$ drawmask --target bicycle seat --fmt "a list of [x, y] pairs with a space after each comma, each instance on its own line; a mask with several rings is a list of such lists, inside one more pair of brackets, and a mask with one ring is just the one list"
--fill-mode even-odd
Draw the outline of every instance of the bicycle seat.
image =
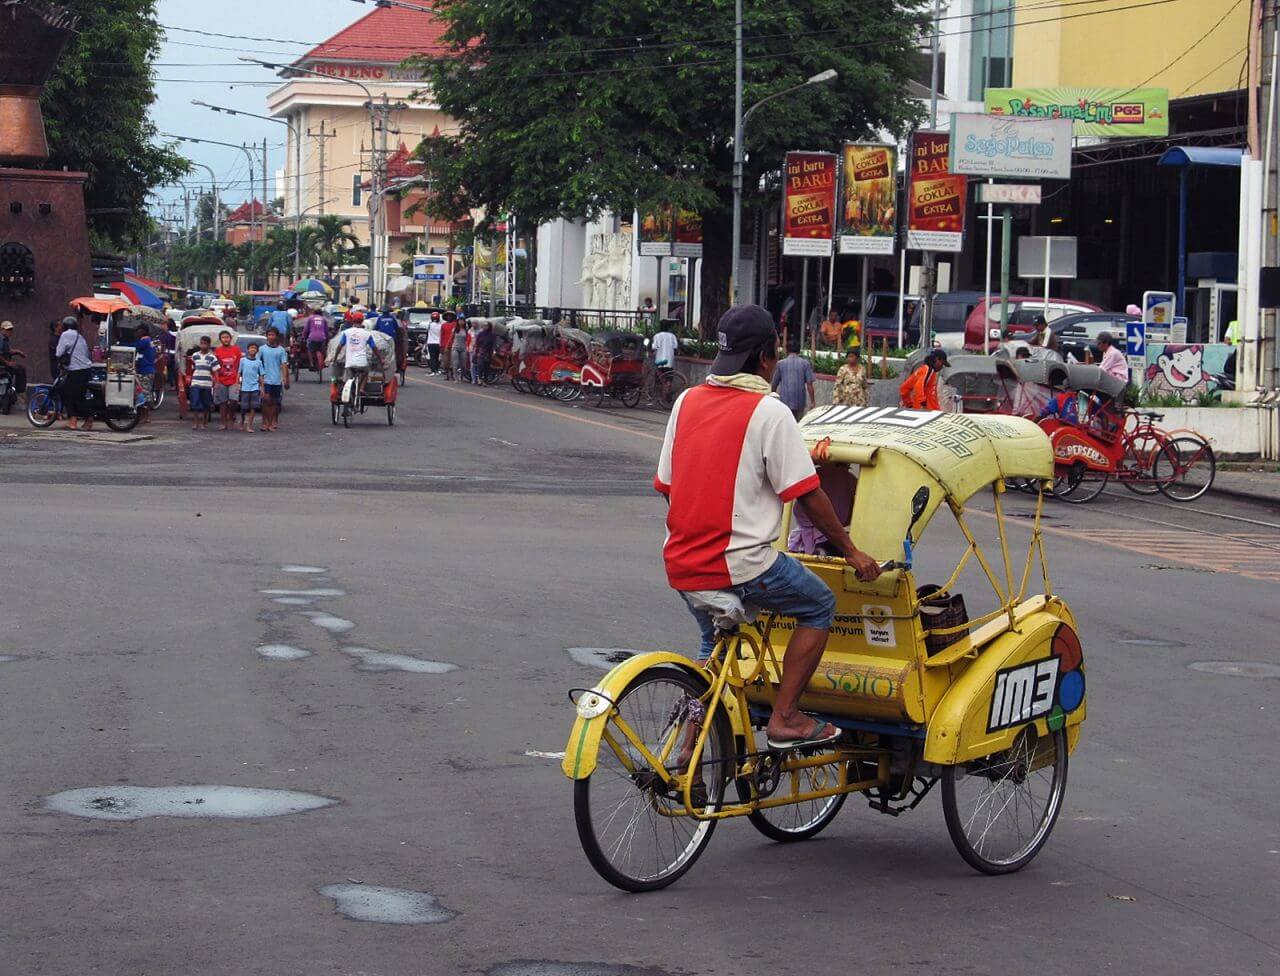
[[1139, 409], [1134, 411], [1138, 416], [1145, 417], [1155, 422], [1162, 421], [1164, 418], [1164, 414], [1152, 410], [1144, 409]]
[[683, 594], [693, 608], [709, 613], [717, 630], [730, 631], [743, 624], [754, 622], [759, 615], [759, 608], [746, 604], [733, 592], [728, 590], [708, 590], [704, 591], [687, 591]]

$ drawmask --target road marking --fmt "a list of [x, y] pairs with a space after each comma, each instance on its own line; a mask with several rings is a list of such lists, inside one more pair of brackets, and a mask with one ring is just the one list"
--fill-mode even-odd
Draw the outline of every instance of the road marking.
[[431, 383], [431, 387], [456, 394], [488, 399], [512, 407], [545, 413], [555, 417], [597, 427], [617, 431], [660, 442], [664, 440], [663, 436], [638, 431], [628, 427], [581, 417], [548, 407], [515, 401], [507, 398], [453, 387], [443, 383]]

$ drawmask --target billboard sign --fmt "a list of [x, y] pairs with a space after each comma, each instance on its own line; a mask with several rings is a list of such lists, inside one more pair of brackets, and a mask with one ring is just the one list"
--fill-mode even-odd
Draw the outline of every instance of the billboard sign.
[[1072, 157], [1072, 122], [1068, 119], [1013, 118], [993, 115], [956, 113], [952, 115], [949, 169], [952, 173], [988, 177], [1006, 177], [1024, 179], [1070, 179]]
[[1041, 203], [1042, 196], [1041, 187], [1037, 184], [1011, 184], [977, 183], [977, 203], [984, 204], [1017, 205], [1037, 205]]
[[843, 148], [843, 155], [839, 249], [840, 254], [894, 254], [897, 210], [897, 147], [885, 144], [846, 143]]
[[786, 154], [783, 205], [783, 256], [832, 257], [835, 229], [837, 157], [830, 153], [806, 152], [790, 152]]
[[638, 253], [642, 256], [669, 256], [672, 252], [672, 208], [664, 207], [661, 211], [645, 213], [640, 217]]
[[413, 277], [415, 281], [430, 281], [441, 282], [445, 280], [446, 274], [446, 260], [445, 256], [427, 255], [415, 255], [413, 261]]
[[910, 166], [908, 172], [908, 220], [907, 245], [908, 249], [957, 252], [962, 249], [967, 193], [967, 176], [950, 174], [948, 166], [950, 135], [944, 132], [919, 131], [913, 134], [910, 145]]
[[702, 221], [699, 214], [682, 209], [677, 211], [675, 218], [673, 256], [696, 259], [702, 257], [703, 249]]
[[1021, 118], [1046, 119], [1071, 119], [1075, 136], [1105, 138], [1160, 137], [1169, 135], [1168, 89], [1151, 88], [988, 88], [985, 92], [984, 110], [989, 114]]

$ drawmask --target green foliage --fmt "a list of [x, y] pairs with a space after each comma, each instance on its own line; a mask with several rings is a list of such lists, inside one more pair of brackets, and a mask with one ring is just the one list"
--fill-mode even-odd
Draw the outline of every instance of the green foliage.
[[[649, 210], [668, 203], [700, 212], [704, 227], [703, 322], [716, 319], [728, 300], [733, 116], [733, 0], [439, 0], [435, 8], [447, 24], [451, 56], [423, 59], [434, 100], [459, 123], [460, 132], [427, 139], [418, 150], [436, 193], [429, 208], [438, 218], [463, 219], [472, 207], [484, 206], [490, 214], [515, 212], [523, 223]], [[877, 131], [905, 132], [920, 111], [903, 85], [916, 61], [923, 0], [745, 0], [745, 105], [834, 67], [840, 74], [836, 84], [807, 89], [769, 103], [752, 118], [747, 134], [747, 207], [764, 179], [764, 201], [771, 204], [787, 149], [835, 149], [846, 139], [872, 137]]]
[[155, 17], [156, 0], [59, 0], [60, 5], [80, 15], [79, 31], [68, 44], [41, 98], [51, 152], [48, 167], [87, 172], [86, 205], [89, 209], [124, 209], [124, 213], [105, 213], [89, 216], [91, 236], [120, 248], [145, 239], [149, 226], [145, 205], [148, 191], [185, 173], [190, 165], [174, 151], [151, 144], [157, 133], [146, 112], [155, 98], [152, 62], [163, 38]]

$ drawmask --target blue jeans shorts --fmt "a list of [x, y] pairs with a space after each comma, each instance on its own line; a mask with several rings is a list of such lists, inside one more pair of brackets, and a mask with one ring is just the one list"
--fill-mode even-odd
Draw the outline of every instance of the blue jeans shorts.
[[212, 388], [192, 386], [188, 390], [188, 397], [189, 407], [192, 412], [200, 412], [209, 410], [213, 407]]
[[[745, 603], [795, 619], [797, 626], [825, 630], [830, 628], [835, 614], [836, 600], [834, 593], [819, 577], [789, 555], [780, 552], [772, 568], [754, 579], [728, 588]], [[709, 613], [694, 608], [685, 601], [697, 622], [701, 637], [698, 660], [706, 660], [712, 654], [716, 641], [713, 621]]]

